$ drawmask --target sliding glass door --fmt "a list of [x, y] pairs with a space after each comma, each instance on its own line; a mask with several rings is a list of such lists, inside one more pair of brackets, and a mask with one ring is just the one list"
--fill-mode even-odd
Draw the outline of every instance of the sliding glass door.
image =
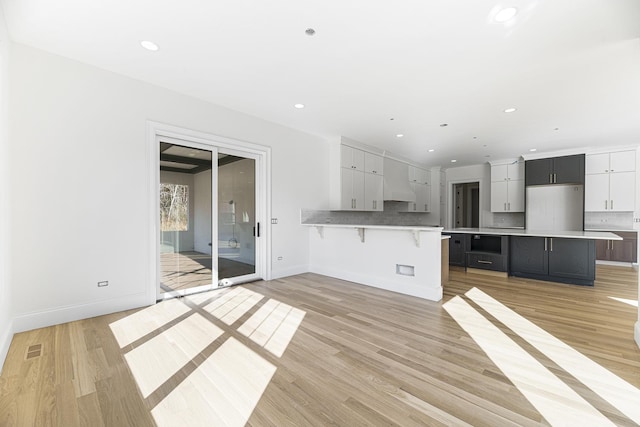
[[161, 299], [224, 287], [261, 278], [261, 259], [257, 242], [263, 232], [259, 219], [261, 211], [259, 204], [257, 181], [260, 157], [251, 153], [184, 141], [159, 140], [160, 155], [159, 188], [159, 298]]

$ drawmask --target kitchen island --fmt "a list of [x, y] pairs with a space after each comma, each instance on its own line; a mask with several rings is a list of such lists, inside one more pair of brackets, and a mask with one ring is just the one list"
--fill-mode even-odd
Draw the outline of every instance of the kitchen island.
[[322, 224], [301, 224], [310, 227], [310, 264], [309, 268], [311, 272], [435, 301], [442, 299], [441, 268], [441, 251], [442, 227], [367, 225]]
[[452, 236], [452, 249], [450, 255], [452, 264], [472, 268], [501, 271], [514, 276], [572, 284], [593, 286], [595, 278], [596, 240], [622, 240], [622, 238], [611, 232], [536, 230], [488, 228], [457, 228], [443, 231]]

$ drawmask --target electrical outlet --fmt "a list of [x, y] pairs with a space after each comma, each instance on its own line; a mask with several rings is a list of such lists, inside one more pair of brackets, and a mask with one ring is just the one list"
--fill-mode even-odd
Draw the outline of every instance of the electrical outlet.
[[276, 218], [271, 218], [271, 224], [278, 224], [278, 219]]
[[99, 281], [97, 284], [98, 287], [105, 287], [109, 285], [109, 282], [107, 281]]

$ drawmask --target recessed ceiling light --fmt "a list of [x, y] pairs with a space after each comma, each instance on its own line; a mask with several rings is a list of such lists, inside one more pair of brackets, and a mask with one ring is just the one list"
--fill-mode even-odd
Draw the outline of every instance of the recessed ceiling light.
[[553, 129], [556, 131], [558, 131], [560, 129], [556, 127], [556, 128]]
[[154, 52], [159, 50], [159, 46], [155, 43], [147, 40], [144, 40], [140, 42], [140, 43], [142, 47], [150, 51], [154, 51]]
[[508, 21], [514, 17], [517, 13], [517, 9], [513, 7], [509, 7], [499, 11], [495, 16], [494, 19], [495, 21], [500, 23]]
[[446, 127], [449, 125], [447, 123], [444, 123], [440, 124], [440, 127]]
[[528, 150], [531, 152], [535, 152], [538, 150], [536, 148], [532, 148]]
[[432, 149], [429, 149], [428, 152], [433, 152], [436, 150]]
[[305, 108], [305, 105], [300, 103], [296, 103], [298, 104], [294, 104], [294, 107], [298, 109], [302, 109]]
[[308, 28], [305, 30], [305, 34], [309, 36], [311, 36], [315, 35], [316, 31], [312, 28]]
[[393, 118], [388, 119], [391, 121], [392, 121], [395, 119]]
[[452, 159], [451, 162], [452, 163], [454, 163], [458, 161], [456, 159]]
[[405, 135], [401, 134], [397, 134], [396, 136], [397, 138], [401, 138]]
[[503, 111], [506, 113], [511, 113], [516, 111], [518, 109], [511, 107], [513, 108], [508, 108]]

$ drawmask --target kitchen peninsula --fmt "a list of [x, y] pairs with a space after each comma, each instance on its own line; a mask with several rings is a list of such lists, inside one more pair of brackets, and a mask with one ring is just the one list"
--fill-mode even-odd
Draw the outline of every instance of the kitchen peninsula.
[[302, 224], [311, 227], [310, 234], [310, 271], [324, 275], [435, 301], [441, 300], [443, 292], [441, 281], [441, 251], [442, 227], [341, 224]]
[[624, 240], [617, 235], [609, 232], [579, 231], [557, 231], [487, 228], [456, 228], [443, 231], [452, 237], [450, 256], [450, 264], [473, 268], [506, 272], [514, 276], [572, 284], [593, 286], [595, 278], [595, 240]]

